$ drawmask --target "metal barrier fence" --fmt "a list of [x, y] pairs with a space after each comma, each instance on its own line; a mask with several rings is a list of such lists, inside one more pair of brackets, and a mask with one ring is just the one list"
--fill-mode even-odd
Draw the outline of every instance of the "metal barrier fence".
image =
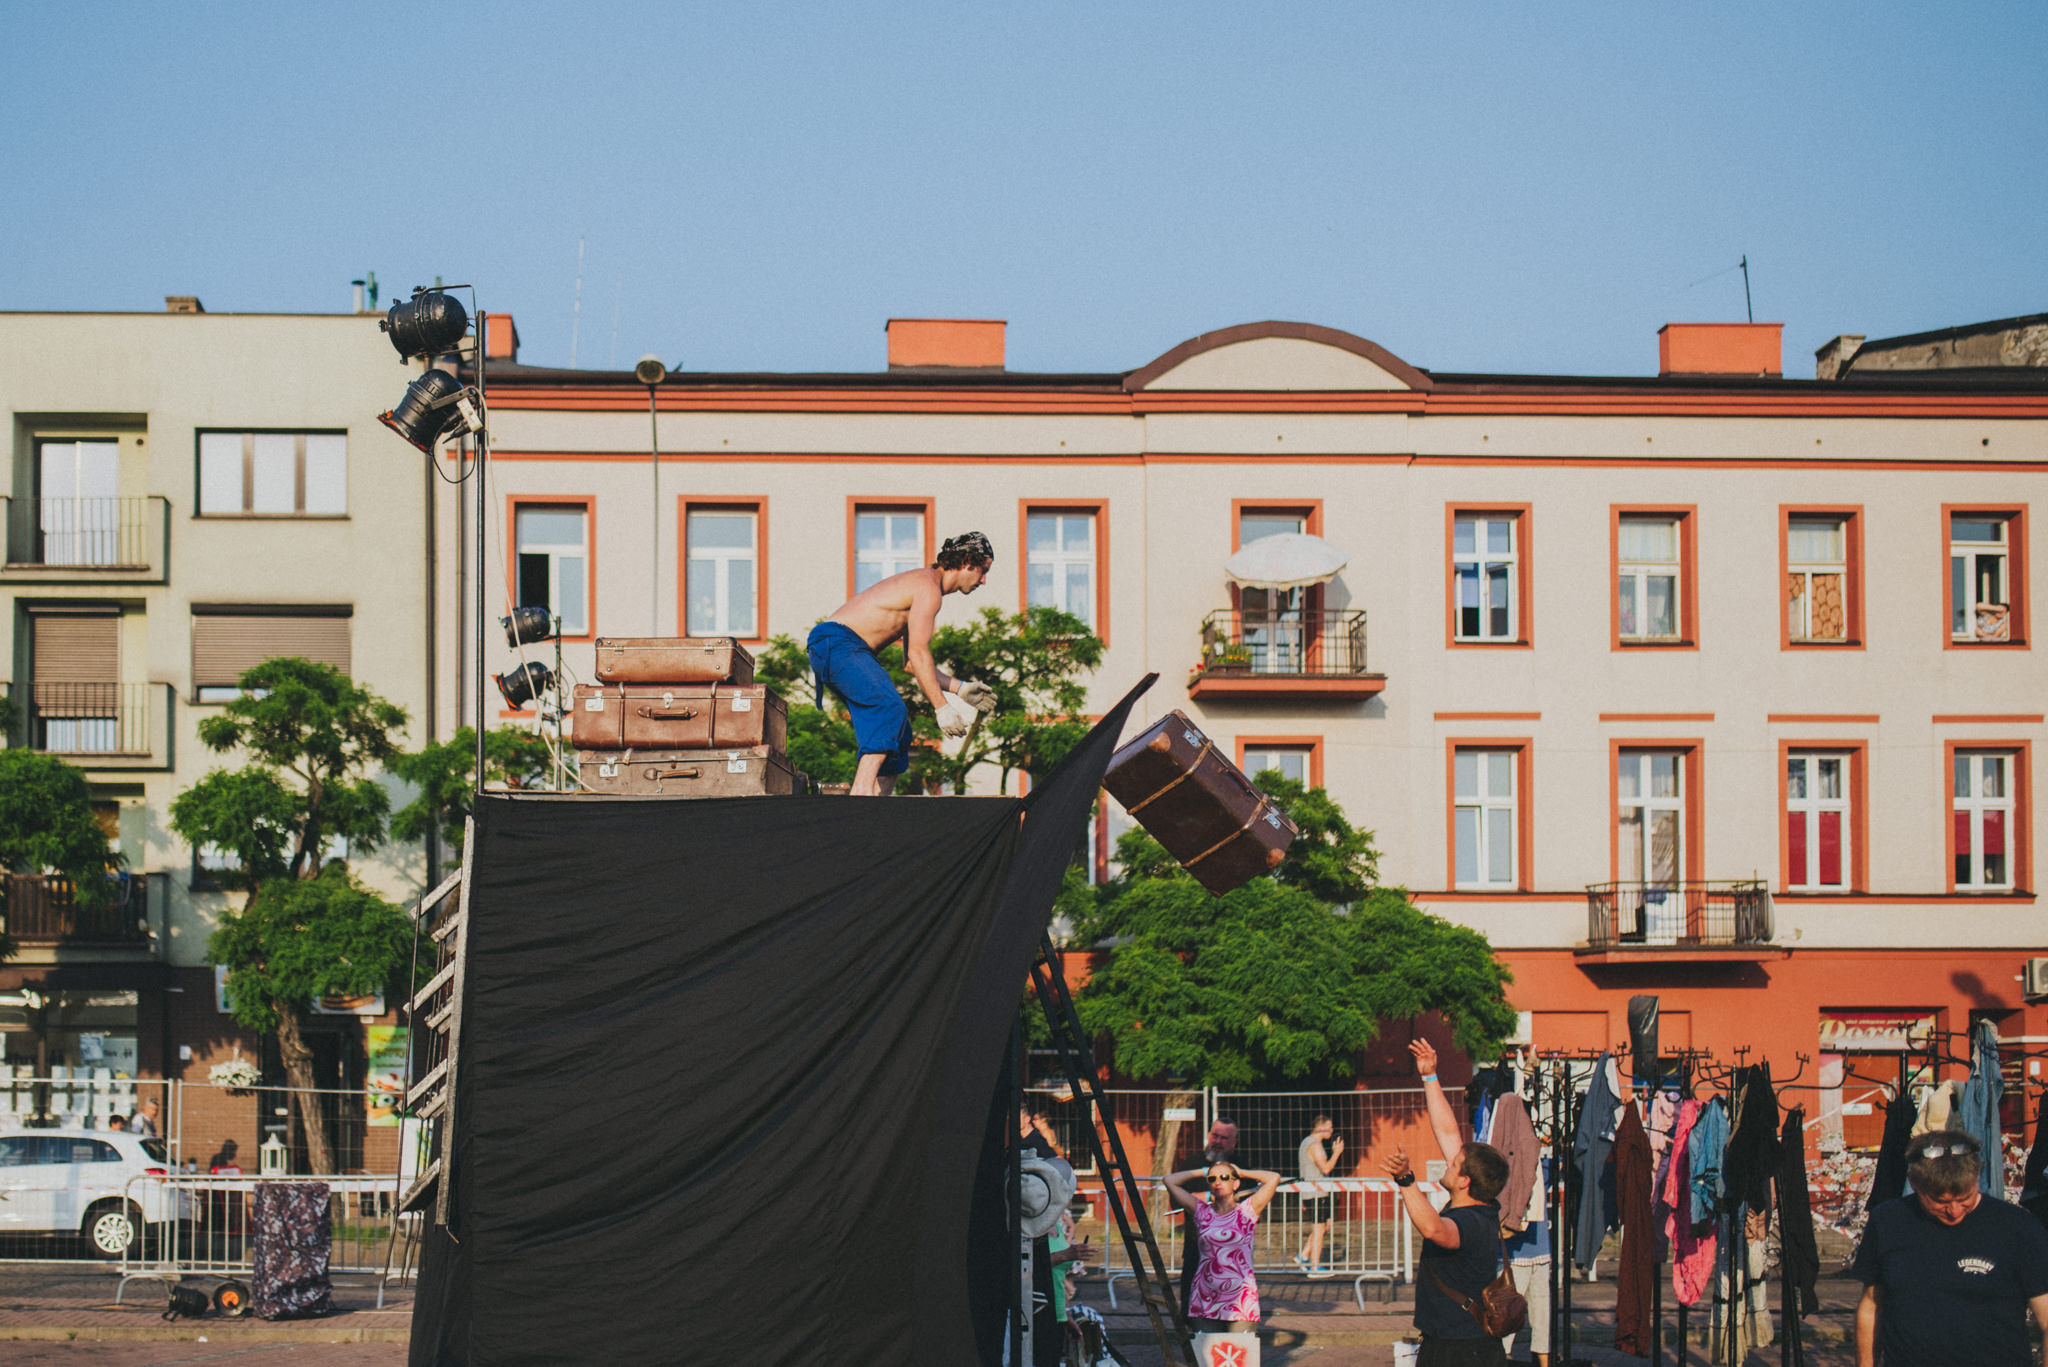
[[[174, 1175], [135, 1177], [125, 1193], [132, 1207], [161, 1217], [123, 1251], [115, 1303], [120, 1304], [130, 1283], [140, 1280], [175, 1282], [191, 1276], [246, 1280], [253, 1274], [255, 1193], [261, 1186], [286, 1182], [322, 1181], [328, 1186], [332, 1238], [328, 1267], [330, 1274], [375, 1277], [381, 1309], [387, 1284], [405, 1276], [408, 1262], [393, 1245], [395, 1240], [409, 1238], [412, 1232], [391, 1216], [399, 1190], [396, 1176], [314, 1178]], [[420, 1217], [401, 1217], [408, 1224]]]
[[[1199, 1090], [1121, 1089], [1102, 1093], [1111, 1119], [1118, 1126], [1135, 1172], [1162, 1175], [1198, 1161], [1208, 1132], [1211, 1111], [1209, 1094]], [[1088, 1136], [1090, 1122], [1084, 1102], [1069, 1088], [1030, 1087], [1024, 1090], [1024, 1106], [1045, 1116], [1061, 1150], [1073, 1164], [1078, 1175], [1092, 1175], [1096, 1170]], [[1171, 1160], [1161, 1167], [1159, 1159], [1161, 1147], [1169, 1149]]]

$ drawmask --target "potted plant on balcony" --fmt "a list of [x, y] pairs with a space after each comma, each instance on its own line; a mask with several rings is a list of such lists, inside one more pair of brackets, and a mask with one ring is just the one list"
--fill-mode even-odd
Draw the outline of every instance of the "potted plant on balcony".
[[1190, 684], [1207, 674], [1218, 673], [1244, 673], [1250, 670], [1252, 663], [1252, 652], [1243, 643], [1218, 640], [1211, 643], [1207, 655], [1199, 661], [1190, 672]]

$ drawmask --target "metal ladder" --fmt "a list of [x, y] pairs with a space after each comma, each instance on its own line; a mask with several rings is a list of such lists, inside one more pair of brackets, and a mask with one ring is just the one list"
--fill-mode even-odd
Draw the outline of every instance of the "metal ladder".
[[1032, 966], [1033, 987], [1046, 1017], [1063, 1068], [1085, 1104], [1090, 1123], [1086, 1128], [1091, 1151], [1105, 1179], [1107, 1209], [1113, 1214], [1164, 1362], [1171, 1367], [1196, 1367], [1193, 1341], [1172, 1280], [1168, 1275], [1148, 1217], [1144, 1197], [1133, 1174], [1114, 1120], [1105, 1112], [1102, 1089], [1096, 1073], [1090, 1040], [1080, 1021], [1062, 973], [1058, 970], [1059, 956], [1049, 934], [1042, 938], [1040, 956]]
[[420, 1042], [416, 1065], [424, 1071], [409, 1084], [405, 1102], [408, 1113], [432, 1126], [431, 1155], [397, 1203], [396, 1215], [422, 1209], [431, 1194], [436, 1227], [448, 1224], [453, 1159], [455, 1090], [459, 1048], [474, 830], [473, 817], [467, 824], [462, 868], [421, 899], [415, 916], [436, 946], [435, 972], [409, 999], [407, 1014]]

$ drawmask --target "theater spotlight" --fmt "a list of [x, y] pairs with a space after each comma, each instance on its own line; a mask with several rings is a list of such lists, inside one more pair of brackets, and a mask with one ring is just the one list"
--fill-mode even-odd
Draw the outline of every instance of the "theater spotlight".
[[538, 606], [516, 607], [510, 615], [501, 619], [501, 625], [505, 632], [508, 646], [514, 647], [547, 640], [556, 636], [560, 625], [547, 608]]
[[409, 385], [404, 396], [395, 408], [380, 415], [378, 420], [421, 451], [431, 454], [437, 442], [456, 416], [448, 407], [463, 388], [456, 376], [437, 369], [429, 369]]
[[380, 325], [402, 357], [413, 359], [440, 355], [454, 347], [466, 334], [469, 324], [467, 312], [458, 299], [441, 291], [416, 288], [412, 298], [393, 305]]
[[507, 704], [515, 711], [522, 710], [526, 703], [550, 691], [554, 684], [554, 675], [546, 666], [536, 661], [531, 661], [514, 670], [495, 676], [495, 681]]

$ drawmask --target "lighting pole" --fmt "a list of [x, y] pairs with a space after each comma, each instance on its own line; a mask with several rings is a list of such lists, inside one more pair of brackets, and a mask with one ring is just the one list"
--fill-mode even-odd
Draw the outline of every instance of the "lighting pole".
[[659, 452], [657, 388], [667, 374], [664, 363], [652, 353], [642, 357], [635, 366], [636, 379], [648, 387], [651, 436], [652, 520], [650, 635], [662, 635], [659, 612], [659, 601], [661, 590], [661, 565], [659, 553], [661, 518], [659, 487]]

